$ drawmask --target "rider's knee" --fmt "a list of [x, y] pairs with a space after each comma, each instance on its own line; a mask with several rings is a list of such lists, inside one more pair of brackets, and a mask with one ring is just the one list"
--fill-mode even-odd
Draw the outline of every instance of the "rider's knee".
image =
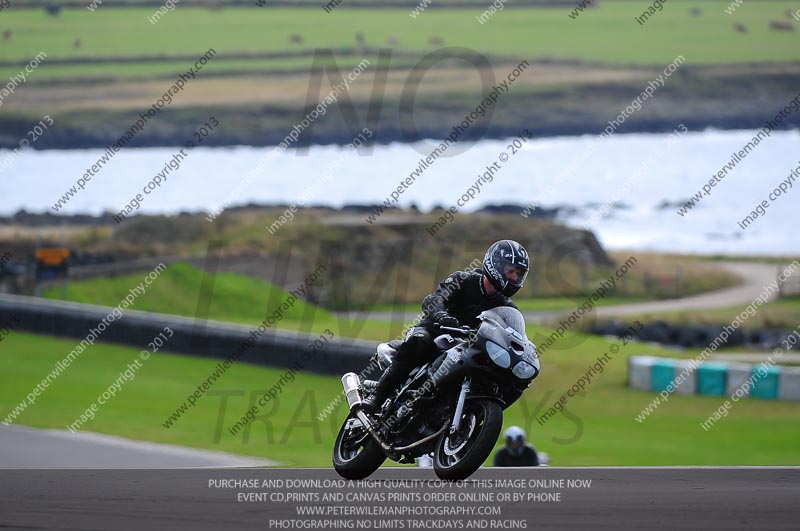
[[431, 345], [433, 340], [431, 334], [426, 330], [422, 329], [418, 331], [415, 331], [409, 338], [409, 340], [412, 344], [418, 351], [429, 348]]
[[417, 361], [420, 357], [425, 355], [431, 343], [431, 338], [428, 332], [423, 329], [419, 329], [411, 332], [398, 350], [398, 359], [413, 361]]

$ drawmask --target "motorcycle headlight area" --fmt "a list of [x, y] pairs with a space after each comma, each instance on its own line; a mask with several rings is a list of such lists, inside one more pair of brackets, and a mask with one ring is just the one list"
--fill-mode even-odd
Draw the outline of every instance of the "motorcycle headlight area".
[[508, 368], [510, 365], [510, 355], [508, 351], [492, 341], [486, 340], [486, 348], [487, 352], [494, 363], [503, 368]]
[[520, 361], [512, 370], [512, 374], [518, 378], [525, 380], [533, 378], [535, 372], [535, 368], [530, 364], [524, 361]]

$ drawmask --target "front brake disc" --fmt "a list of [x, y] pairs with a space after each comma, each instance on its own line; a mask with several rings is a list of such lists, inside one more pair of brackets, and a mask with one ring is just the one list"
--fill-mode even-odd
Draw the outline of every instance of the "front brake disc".
[[472, 414], [466, 419], [468, 424], [465, 430], [464, 424], [458, 433], [452, 435], [448, 435], [444, 445], [444, 451], [446, 455], [453, 456], [463, 449], [469, 440], [474, 431], [476, 424], [476, 418], [474, 414]]

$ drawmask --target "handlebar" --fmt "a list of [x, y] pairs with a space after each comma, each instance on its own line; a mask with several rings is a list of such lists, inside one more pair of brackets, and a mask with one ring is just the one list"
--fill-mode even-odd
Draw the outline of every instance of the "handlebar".
[[442, 326], [437, 324], [433, 325], [440, 330], [457, 334], [467, 336], [474, 332], [476, 329], [471, 328], [465, 325], [459, 328], [453, 327]]

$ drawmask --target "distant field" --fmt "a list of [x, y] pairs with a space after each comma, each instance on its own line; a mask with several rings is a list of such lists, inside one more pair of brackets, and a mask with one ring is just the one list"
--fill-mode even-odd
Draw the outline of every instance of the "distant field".
[[[431, 10], [416, 19], [409, 18], [407, 9], [362, 9], [325, 12], [321, 9], [251, 8], [212, 10], [179, 6], [153, 26], [145, 19], [155, 10], [151, 8], [65, 9], [58, 18], [49, 16], [42, 10], [11, 10], [3, 13], [0, 29], [12, 29], [11, 39], [3, 41], [0, 61], [22, 61], [44, 50], [50, 59], [75, 58], [166, 56], [184, 55], [198, 55], [213, 47], [220, 55], [209, 68], [216, 72], [247, 69], [267, 71], [279, 68], [307, 68], [311, 63], [311, 55], [291, 61], [261, 62], [243, 66], [240, 61], [227, 62], [224, 55], [238, 52], [267, 53], [331, 48], [351, 51], [356, 47], [355, 34], [362, 33], [367, 47], [391, 47], [399, 51], [425, 53], [439, 47], [429, 43], [432, 36], [442, 38], [446, 46], [464, 46], [489, 54], [519, 58], [593, 61], [614, 64], [665, 65], [681, 54], [690, 64], [800, 61], [800, 32], [776, 32], [767, 27], [770, 20], [787, 20], [783, 11], [800, 7], [796, 2], [744, 2], [732, 17], [723, 12], [729, 2], [689, 2], [672, 0], [643, 26], [633, 19], [643, 11], [643, 4], [630, 2], [603, 2], [599, 8], [586, 11], [574, 20], [568, 17], [568, 8], [530, 8], [501, 10], [482, 26], [474, 19], [483, 9]], [[86, 73], [114, 76], [138, 76], [183, 70], [183, 63], [162, 67], [110, 61], [101, 72], [90, 68]], [[44, 64], [36, 74], [37, 78], [75, 76], [75, 70]], [[744, 23], [748, 28], [747, 34], [733, 32], [733, 23]], [[303, 43], [290, 44], [289, 35], [300, 34]], [[688, 10], [701, 5], [702, 15], [693, 17]], [[5, 64], [0, 75], [8, 75], [15, 69]], [[81, 40], [79, 49], [72, 45], [77, 37]]]
[[[583, 395], [567, 401], [567, 413], [557, 415], [540, 427], [536, 419], [610, 347], [609, 340], [569, 334], [563, 341], [574, 346], [543, 354], [541, 375], [522, 399], [507, 411], [504, 426], [517, 425], [524, 427], [537, 448], [550, 454], [553, 465], [800, 465], [800, 408], [794, 403], [749, 399], [738, 402], [726, 418], [705, 433], [698, 424], [721, 405], [721, 397], [674, 396], [641, 425], [633, 419], [656, 395], [625, 388], [626, 356], [644, 353], [671, 354], [663, 349], [633, 344], [621, 348]], [[84, 429], [140, 439], [268, 457], [289, 466], [330, 466], [330, 451], [345, 408], [320, 423], [315, 417], [342, 392], [338, 378], [302, 373], [284, 389], [274, 410], [263, 410], [265, 417], [253, 423], [251, 431], [232, 436], [226, 431], [251, 404], [251, 396], [270, 388], [285, 372], [242, 363], [231, 368], [202, 399], [169, 430], [161, 424], [214, 368], [217, 361], [161, 353], [153, 355], [111, 401], [104, 405]], [[99, 396], [138, 355], [137, 349], [100, 344], [86, 350], [19, 418], [19, 424], [64, 430]], [[77, 342], [73, 340], [14, 333], [3, 341], [0, 360], [3, 383], [0, 387], [0, 419], [5, 417]], [[222, 408], [222, 394], [228, 394], [227, 408]], [[678, 357], [693, 355], [687, 351]]]
[[[745, 328], [750, 329], [757, 329], [762, 328], [792, 330], [800, 323], [800, 298], [795, 297], [775, 300], [762, 306], [754, 317], [748, 319]], [[696, 324], [707, 324], [724, 325], [732, 322], [743, 312], [745, 305], [741, 307], [723, 308], [699, 311], [660, 313], [643, 315], [642, 320], [664, 320], [675, 323]]]
[[[577, 298], [563, 297], [544, 297], [540, 298], [514, 298], [515, 303], [523, 312], [532, 311], [555, 311], [564, 310], [568, 313], [580, 305], [582, 301]], [[596, 306], [608, 306], [640, 302], [647, 300], [646, 298], [637, 296], [629, 297], [617, 297], [609, 296], [597, 301]], [[412, 304], [398, 307], [390, 305], [380, 305], [372, 307], [372, 311], [388, 312], [399, 309], [407, 313], [416, 312], [420, 311], [420, 304]]]
[[[410, 68], [428, 53], [447, 47], [468, 47], [490, 58], [498, 82], [523, 60], [531, 63], [499, 106], [485, 137], [498, 139], [535, 123], [538, 135], [595, 134], [680, 55], [685, 62], [653, 101], [625, 126], [628, 132], [665, 132], [684, 122], [691, 130], [749, 128], [763, 122], [763, 108], [778, 108], [796, 91], [800, 77], [800, 31], [769, 30], [769, 21], [792, 23], [784, 11], [800, 8], [795, 2], [745, 1], [731, 17], [724, 12], [729, 2], [672, 0], [643, 26], [634, 21], [646, 4], [639, 2], [605, 2], [570, 19], [575, 2], [559, 7], [534, 8], [509, 6], [482, 25], [474, 18], [486, 8], [432, 8], [413, 20], [408, 9], [338, 9], [328, 14], [320, 8], [222, 8], [217, 11], [180, 4], [153, 26], [146, 20], [156, 7], [116, 8], [104, 5], [92, 13], [80, 5], [51, 18], [43, 9], [3, 9], [0, 26], [0, 87], [41, 51], [48, 57], [0, 107], [0, 147], [18, 147], [20, 138], [47, 112], [59, 125], [37, 142], [37, 149], [70, 149], [108, 146], [130, 127], [131, 119], [163, 95], [178, 74], [192, 67], [196, 59], [213, 47], [217, 54], [164, 114], [132, 142], [131, 147], [182, 145], [211, 107], [225, 113], [225, 127], [209, 142], [214, 145], [270, 145], [280, 142], [303, 114], [311, 85], [309, 73], [317, 49], [331, 49], [341, 71], [348, 72], [364, 58], [371, 64], [349, 89], [358, 114], [365, 115], [368, 102], [384, 102], [375, 137], [379, 143], [409, 140], [400, 128], [401, 96], [409, 86]], [[483, 93], [482, 78], [468, 62], [456, 59], [439, 63], [425, 74], [414, 103], [418, 138], [441, 138], [448, 124], [470, 111]], [[314, 142], [346, 144], [353, 138], [332, 121], [315, 123]], [[384, 94], [380, 97], [379, 66], [389, 68]], [[378, 65], [378, 49], [391, 49], [391, 63]], [[733, 24], [745, 24], [747, 33], [734, 32]], [[703, 12], [697, 17], [689, 12], [698, 6]]]
[[[93, 81], [97, 82], [109, 79], [132, 78], [140, 79], [147, 78], [172, 78], [189, 69], [193, 65], [193, 60], [183, 60], [170, 59], [156, 62], [134, 62], [127, 64], [112, 65], [107, 62], [49, 65], [45, 64], [33, 75], [33, 79], [66, 79], [83, 82]], [[246, 75], [270, 73], [276, 75], [286, 72], [295, 72], [310, 65], [311, 61], [306, 58], [284, 59], [222, 60], [219, 68], [209, 69], [202, 74], [203, 78], [237, 75]], [[337, 59], [337, 66], [344, 72], [351, 71], [361, 60], [353, 57], [341, 57]], [[0, 80], [20, 73], [20, 66], [0, 67]], [[408, 65], [408, 60], [397, 60], [397, 64]], [[166, 89], [171, 84], [167, 82]]]
[[[209, 310], [209, 318], [233, 322], [246, 323], [258, 322], [263, 318], [270, 300], [281, 302], [286, 299], [288, 293], [267, 283], [244, 275], [220, 273], [216, 276], [212, 300]], [[183, 263], [177, 263], [169, 266], [159, 277], [146, 294], [137, 301], [134, 309], [138, 310], [192, 316], [196, 314], [204, 274], [202, 270]], [[74, 302], [114, 306], [125, 297], [131, 287], [141, 282], [142, 273], [69, 282], [65, 291], [66, 299]], [[299, 321], [308, 304], [301, 299], [284, 315], [287, 322]], [[54, 299], [62, 299], [62, 287], [54, 287], [45, 291], [44, 297]], [[329, 317], [329, 312], [319, 309], [320, 317]]]
[[[262, 281], [239, 274], [219, 273], [216, 278], [208, 315], [208, 319], [254, 325], [272, 312], [289, 295], [282, 290]], [[298, 301], [295, 305], [276, 326], [280, 328], [320, 333], [328, 327], [339, 337], [355, 336], [364, 339], [383, 341], [398, 336], [404, 323], [354, 318], [350, 321], [304, 301]], [[170, 266], [147, 293], [137, 301], [134, 309], [192, 317], [196, 315], [203, 274], [201, 270], [185, 264], [177, 263]], [[128, 292], [129, 288], [142, 280], [140, 273], [122, 276], [70, 282], [63, 293], [61, 287], [54, 287], [45, 291], [44, 296], [51, 299], [65, 299], [74, 302], [115, 306]], [[521, 299], [518, 304], [523, 311], [573, 310], [581, 303], [577, 298], [561, 297], [550, 297], [538, 299]], [[622, 298], [610, 297], [601, 301], [600, 305], [616, 304], [640, 301], [641, 297]], [[403, 306], [404, 311], [416, 313], [420, 310], [420, 303]], [[388, 305], [375, 306], [375, 311], [390, 311], [395, 307]]]
[[[208, 312], [208, 319], [256, 325], [275, 311], [288, 296], [286, 292], [265, 282], [239, 274], [220, 273], [216, 276], [214, 290]], [[138, 299], [133, 309], [192, 317], [196, 316], [203, 273], [200, 269], [184, 264], [178, 263], [169, 266], [143, 297]], [[372, 321], [354, 320], [352, 324], [317, 306], [300, 300], [286, 313], [275, 327], [318, 333], [329, 327], [338, 337], [359, 337], [363, 339], [386, 340], [396, 336], [402, 328], [402, 323], [391, 323]], [[141, 282], [141, 273], [110, 278], [100, 278], [83, 281], [71, 282], [66, 289], [66, 299], [75, 302], [115, 306], [124, 298], [130, 288]], [[45, 298], [58, 299], [62, 298], [62, 289], [55, 286], [44, 293]]]
[[[263, 281], [240, 274], [220, 273], [216, 277], [208, 315], [208, 319], [235, 322], [253, 325], [259, 322], [288, 296], [283, 290]], [[643, 272], [655, 278], [672, 271], [677, 263], [681, 263], [684, 271], [684, 280], [692, 289], [691, 294], [736, 285], [738, 277], [693, 259], [680, 260], [674, 256], [642, 254], [641, 260], [630, 274], [628, 287], [624, 293], [610, 295], [599, 301], [599, 305], [621, 304], [656, 299], [659, 291], [644, 293], [642, 286]], [[169, 266], [151, 290], [137, 302], [136, 309], [192, 317], [196, 315], [203, 274], [200, 269], [183, 263], [176, 263]], [[296, 330], [306, 326], [308, 331], [320, 332], [330, 327], [337, 335], [382, 340], [396, 336], [402, 331], [402, 323], [355, 319], [349, 325], [346, 319], [317, 306], [300, 301], [277, 326]], [[60, 286], [45, 290], [44, 297], [85, 303], [115, 306], [141, 278], [140, 273], [116, 277], [100, 278], [69, 282], [65, 291]], [[585, 295], [577, 294], [562, 297], [542, 296], [537, 293], [536, 280], [530, 279], [524, 297], [519, 297], [518, 304], [523, 311], [571, 311], [581, 305]], [[587, 291], [593, 291], [610, 273], [604, 269], [593, 271], [593, 280], [587, 284]], [[420, 302], [427, 291], [415, 303], [399, 306], [403, 311], [417, 313], [420, 309]], [[372, 305], [374, 311], [390, 311], [396, 307], [388, 304]], [[625, 260], [618, 255], [614, 257], [619, 264]], [[308, 315], [312, 315], [313, 324], [308, 324]]]

